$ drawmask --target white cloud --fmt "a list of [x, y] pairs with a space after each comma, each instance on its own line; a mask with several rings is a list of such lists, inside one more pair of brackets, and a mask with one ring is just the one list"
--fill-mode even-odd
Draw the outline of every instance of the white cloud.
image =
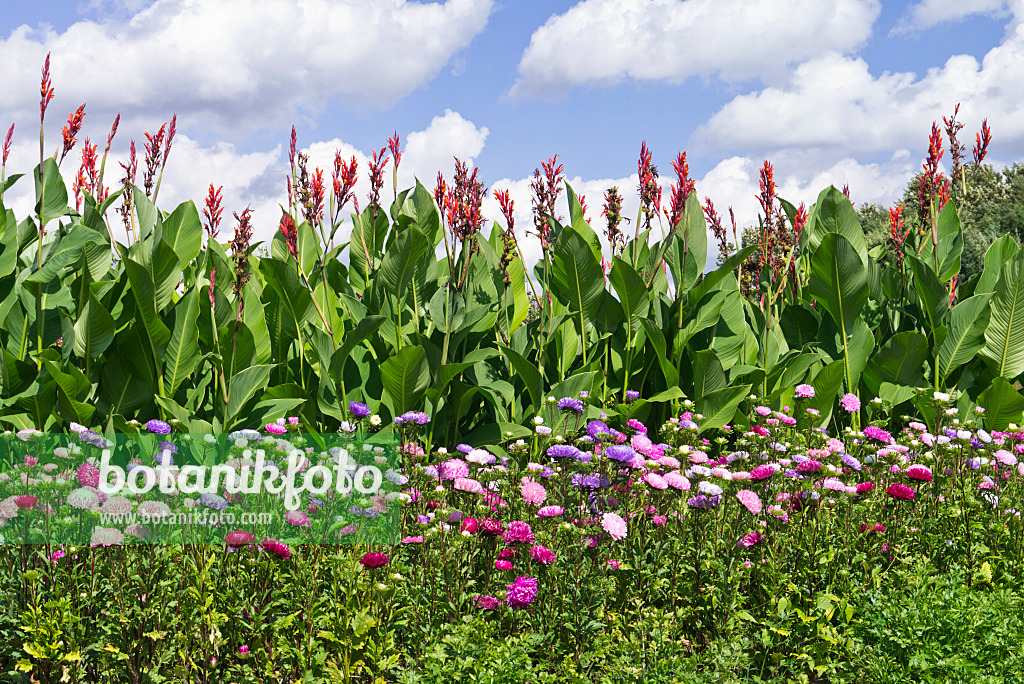
[[60, 33], [45, 25], [35, 28], [22, 25], [0, 42], [5, 65], [0, 75], [0, 88], [5, 94], [4, 114], [32, 115], [38, 98], [39, 75], [45, 54], [51, 51], [54, 86], [63, 106], [88, 100], [91, 111], [111, 112], [121, 109], [167, 117], [172, 110], [221, 127], [276, 126], [297, 111], [318, 111], [335, 99], [358, 108], [389, 106], [430, 80], [485, 27], [494, 0], [449, 0], [443, 3], [420, 3], [400, 0], [159, 0], [124, 21], [79, 21]]
[[627, 78], [679, 83], [691, 76], [719, 75], [728, 79], [760, 78], [771, 81], [783, 75], [787, 66], [815, 56], [826, 50], [851, 51], [868, 39], [881, 4], [876, 0], [585, 0], [561, 15], [554, 16], [535, 31], [519, 65], [519, 78], [512, 91], [513, 95], [557, 96], [576, 84], [609, 85]]
[[923, 151], [931, 123], [951, 114], [957, 102], [962, 103], [958, 119], [965, 124], [960, 141], [970, 145], [983, 117], [988, 119], [993, 131], [993, 144], [1001, 154], [1024, 152], [1024, 27], [1018, 27], [1002, 44], [990, 50], [980, 63], [970, 55], [955, 55], [920, 77], [912, 73], [883, 73], [874, 77], [864, 59], [828, 54], [798, 66], [787, 83], [736, 97], [721, 108], [695, 135], [703, 149], [751, 151], [768, 154], [791, 147], [815, 148], [820, 154], [861, 158], [901, 148], [914, 140]]
[[925, 30], [946, 22], [959, 21], [971, 16], [980, 14], [993, 15], [999, 15], [1004, 13], [1008, 4], [1007, 0], [921, 0], [908, 8], [906, 13], [892, 30], [891, 34], [899, 34]]

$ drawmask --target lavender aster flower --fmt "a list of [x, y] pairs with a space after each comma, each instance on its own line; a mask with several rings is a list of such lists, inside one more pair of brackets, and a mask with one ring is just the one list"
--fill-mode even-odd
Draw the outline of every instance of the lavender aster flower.
[[565, 458], [578, 459], [582, 453], [577, 447], [566, 444], [557, 444], [549, 447], [546, 452], [550, 458]]
[[199, 500], [200, 503], [214, 510], [221, 511], [225, 510], [228, 506], [228, 502], [222, 497], [216, 494], [207, 492], [200, 495]]
[[862, 465], [860, 461], [854, 457], [848, 454], [844, 453], [840, 456], [843, 463], [854, 470], [858, 471], [862, 470]]
[[639, 392], [632, 390], [626, 390], [625, 395], [626, 403], [631, 403], [639, 399]]
[[624, 463], [630, 463], [636, 455], [636, 451], [631, 447], [627, 445], [612, 445], [605, 452], [608, 458]]
[[581, 416], [584, 411], [584, 405], [580, 400], [568, 397], [564, 397], [558, 401], [557, 405], [558, 409], [564, 413], [571, 412]]
[[351, 401], [349, 404], [350, 413], [357, 418], [364, 418], [370, 416], [371, 412], [367, 405], [361, 402]]
[[154, 434], [165, 435], [170, 434], [171, 430], [171, 426], [163, 420], [154, 419], [149, 421], [145, 424], [145, 428]]

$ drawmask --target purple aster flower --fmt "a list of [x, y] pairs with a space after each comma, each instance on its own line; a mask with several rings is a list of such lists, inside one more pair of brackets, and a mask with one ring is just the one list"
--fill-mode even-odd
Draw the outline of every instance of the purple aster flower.
[[581, 416], [584, 411], [584, 405], [580, 400], [568, 397], [564, 397], [558, 401], [557, 405], [558, 409], [564, 413], [571, 412]]
[[858, 471], [862, 470], [862, 465], [860, 461], [854, 457], [848, 454], [844, 453], [840, 456], [843, 463], [854, 470]]
[[461, 452], [465, 454], [469, 454], [473, 449], [470, 445], [463, 443], [457, 446], [456, 449]]
[[557, 444], [549, 447], [546, 452], [550, 458], [565, 458], [578, 459], [582, 453], [577, 447], [566, 444]]
[[576, 487], [588, 489], [603, 489], [610, 486], [610, 481], [605, 477], [596, 473], [586, 475], [578, 473], [572, 476], [571, 484]]
[[350, 413], [355, 417], [361, 419], [370, 416], [371, 412], [368, 406], [362, 402], [351, 401], [349, 404]]
[[626, 403], [631, 403], [639, 399], [639, 392], [632, 390], [626, 390], [625, 395]]
[[508, 591], [506, 597], [506, 603], [512, 608], [523, 608], [528, 606], [536, 599], [538, 586], [537, 585], [537, 579], [532, 577], [518, 577], [513, 584], [507, 586]]
[[154, 434], [165, 435], [170, 434], [171, 430], [171, 426], [165, 421], [157, 419], [149, 420], [145, 425], [145, 428]]
[[626, 445], [613, 445], [608, 448], [605, 453], [610, 459], [625, 463], [630, 463], [637, 454], [635, 450], [630, 446]]
[[225, 510], [228, 506], [228, 502], [222, 497], [213, 493], [206, 492], [200, 495], [198, 502], [214, 510], [221, 511]]
[[688, 505], [694, 508], [707, 509], [712, 509], [717, 508], [720, 503], [720, 496], [712, 496], [710, 497], [704, 494], [699, 494], [696, 496], [688, 499]]
[[590, 437], [596, 438], [603, 434], [610, 435], [610, 430], [608, 425], [602, 421], [598, 420], [594, 420], [587, 423], [586, 430]]

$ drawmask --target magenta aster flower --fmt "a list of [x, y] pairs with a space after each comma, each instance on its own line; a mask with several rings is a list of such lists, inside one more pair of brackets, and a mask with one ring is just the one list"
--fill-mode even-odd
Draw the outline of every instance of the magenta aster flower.
[[265, 538], [261, 540], [261, 545], [263, 549], [270, 553], [272, 553], [280, 558], [286, 559], [291, 557], [291, 552], [287, 545], [277, 539], [271, 538]]
[[287, 432], [287, 427], [276, 423], [269, 423], [265, 425], [266, 431], [271, 434], [279, 435]]
[[773, 464], [763, 464], [757, 466], [750, 471], [750, 479], [756, 481], [766, 480], [776, 473], [779, 468]]
[[869, 481], [867, 482], [862, 482], [857, 484], [856, 488], [857, 494], [863, 494], [869, 492], [875, 488], [875, 484]]
[[509, 523], [503, 535], [503, 539], [507, 544], [516, 543], [533, 543], [535, 539], [529, 524], [521, 521], [514, 521]]
[[388, 556], [382, 553], [376, 552], [368, 552], [362, 556], [359, 562], [366, 569], [373, 569], [381, 567], [387, 564], [390, 560]]
[[77, 478], [79, 483], [83, 486], [98, 487], [99, 483], [99, 470], [94, 464], [86, 462], [82, 464], [77, 471]]
[[487, 518], [482, 518], [479, 522], [479, 526], [482, 533], [495, 536], [502, 534], [505, 528], [503, 524], [498, 520]]
[[536, 578], [530, 577], [518, 577], [513, 584], [507, 586], [508, 591], [506, 597], [506, 603], [512, 608], [523, 608], [528, 606], [536, 599], [538, 586]]
[[738, 542], [738, 546], [749, 548], [759, 543], [764, 537], [757, 531], [753, 531], [746, 535]]
[[855, 395], [851, 393], [845, 393], [840, 401], [842, 407], [849, 413], [853, 413], [860, 410], [861, 404], [859, 398]]
[[545, 506], [539, 509], [537, 513], [538, 517], [557, 517], [563, 514], [564, 510], [561, 506], [553, 505]]
[[538, 545], [531, 547], [530, 552], [531, 557], [538, 562], [544, 565], [548, 565], [554, 562], [555, 558], [554, 553], [546, 547], [542, 545]]
[[503, 559], [499, 559], [494, 562], [494, 567], [499, 570], [509, 570], [513, 569], [513, 565], [510, 561]]
[[930, 483], [933, 479], [932, 471], [927, 466], [920, 464], [913, 464], [907, 469], [906, 474], [909, 478]]
[[480, 595], [475, 598], [476, 605], [483, 610], [494, 610], [500, 605], [500, 601], [496, 597], [488, 595]]
[[254, 542], [254, 537], [250, 532], [243, 530], [237, 529], [228, 532], [225, 536], [225, 542], [228, 546], [235, 547], [240, 547], [248, 545]]
[[294, 526], [301, 527], [311, 527], [311, 521], [307, 515], [303, 512], [298, 510], [293, 511], [288, 511], [285, 516], [285, 521]]
[[863, 431], [865, 436], [871, 439], [874, 439], [885, 444], [891, 444], [894, 440], [891, 434], [883, 429], [873, 425], [870, 425], [865, 427]]
[[894, 483], [888, 486], [885, 492], [894, 498], [905, 500], [913, 499], [915, 496], [914, 490], [909, 486], [898, 483]]
[[809, 459], [802, 462], [797, 465], [796, 471], [800, 473], [817, 472], [821, 470], [823, 466], [822, 463], [813, 459]]

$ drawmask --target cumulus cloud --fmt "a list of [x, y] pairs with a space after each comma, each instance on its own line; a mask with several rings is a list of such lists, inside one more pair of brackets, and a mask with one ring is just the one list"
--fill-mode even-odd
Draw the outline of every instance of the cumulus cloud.
[[1024, 150], [1024, 30], [1018, 29], [1000, 45], [990, 50], [980, 62], [970, 55], [953, 55], [943, 66], [930, 69], [925, 75], [886, 72], [874, 77], [864, 59], [827, 54], [799, 66], [786, 83], [736, 97], [721, 108], [695, 134], [703, 149], [756, 151], [766, 153], [793, 147], [811, 147], [835, 156], [849, 155], [859, 159], [908, 145], [908, 141], [919, 141], [924, 149], [931, 123], [951, 114], [957, 102], [961, 103], [959, 118], [966, 126], [961, 139], [969, 143], [984, 117], [988, 119], [1000, 152], [1018, 155]]
[[926, 30], [943, 23], [962, 20], [968, 17], [981, 14], [988, 15], [999, 15], [1005, 13], [1008, 4], [1006, 0], [921, 0], [908, 8], [906, 13], [892, 30], [891, 34], [900, 34]]
[[38, 98], [39, 71], [46, 53], [52, 52], [54, 83], [63, 103], [88, 101], [92, 111], [111, 112], [120, 109], [163, 116], [172, 111], [227, 128], [277, 126], [295, 112], [314, 112], [334, 101], [361, 108], [390, 106], [431, 79], [485, 27], [494, 0], [449, 0], [443, 3], [422, 3], [400, 0], [157, 0], [122, 21], [78, 21], [59, 33], [46, 25], [17, 27], [0, 44], [5, 59], [0, 78], [0, 88], [5, 94], [4, 115], [32, 114]]
[[561, 94], [574, 85], [611, 85], [625, 78], [680, 83], [692, 76], [717, 75], [727, 79], [759, 78], [768, 81], [782, 77], [787, 66], [813, 57], [827, 50], [845, 52], [857, 49], [869, 36], [880, 9], [879, 0], [585, 0], [561, 15], [554, 16], [535, 31], [519, 65], [519, 77], [511, 93], [517, 96], [549, 96]]

